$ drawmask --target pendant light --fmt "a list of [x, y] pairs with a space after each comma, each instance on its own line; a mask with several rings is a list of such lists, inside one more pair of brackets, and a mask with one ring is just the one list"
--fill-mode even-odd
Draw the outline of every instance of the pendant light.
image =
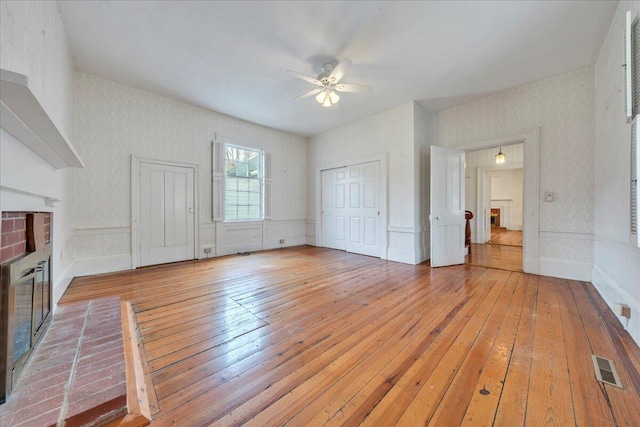
[[504, 164], [506, 160], [506, 155], [501, 152], [501, 148], [500, 147], [499, 152], [495, 157], [495, 163], [499, 165], [502, 164]]

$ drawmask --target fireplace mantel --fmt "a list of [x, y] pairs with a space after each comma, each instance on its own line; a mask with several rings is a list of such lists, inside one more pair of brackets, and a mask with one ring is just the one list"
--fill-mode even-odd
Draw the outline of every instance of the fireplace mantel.
[[63, 133], [58, 129], [32, 91], [28, 83], [28, 76], [0, 69], [1, 127], [15, 138], [57, 169], [72, 167], [84, 168], [84, 164], [72, 145]]

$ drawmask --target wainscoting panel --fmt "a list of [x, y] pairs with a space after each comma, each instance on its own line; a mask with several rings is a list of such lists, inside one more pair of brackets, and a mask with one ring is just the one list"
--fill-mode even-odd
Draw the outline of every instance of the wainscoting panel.
[[540, 233], [540, 240], [539, 269], [538, 274], [543, 275], [576, 280], [590, 281], [592, 276], [593, 262], [593, 234], [589, 233], [539, 232]]
[[389, 246], [387, 250], [388, 260], [414, 265], [424, 261], [429, 254], [429, 250], [425, 246], [425, 242], [428, 247], [428, 231], [425, 237], [425, 227], [397, 226], [387, 226]]
[[[305, 220], [265, 220], [264, 223], [263, 249], [270, 249], [290, 246], [294, 246], [306, 244], [306, 224]], [[280, 240], [284, 240], [284, 242], [280, 244]]]

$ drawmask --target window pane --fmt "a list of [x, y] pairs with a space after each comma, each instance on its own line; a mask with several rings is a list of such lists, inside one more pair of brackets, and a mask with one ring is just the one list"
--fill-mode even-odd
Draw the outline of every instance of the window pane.
[[225, 215], [226, 213], [226, 218], [231, 220], [236, 219], [237, 219], [237, 206], [233, 205], [227, 205], [226, 208]]
[[230, 205], [237, 205], [238, 201], [237, 191], [227, 191], [225, 197], [225, 203], [227, 206]]
[[260, 193], [249, 193], [249, 201], [251, 205], [256, 206], [259, 208], [260, 206]]
[[229, 145], [225, 145], [225, 219], [230, 220], [252, 220], [261, 219], [261, 196], [262, 178], [261, 163], [262, 155], [261, 151]]
[[237, 178], [233, 178], [229, 177], [226, 181], [226, 187], [227, 191], [236, 191], [237, 189]]
[[237, 166], [237, 176], [241, 176], [246, 177], [248, 176], [248, 172], [249, 168], [247, 167], [250, 165], [243, 163], [238, 163]]
[[249, 193], [247, 192], [238, 192], [237, 195], [237, 204], [239, 205], [243, 205], [245, 206], [249, 204]]
[[249, 187], [249, 179], [239, 178], [238, 179], [238, 191], [248, 191]]
[[251, 206], [249, 209], [249, 217], [257, 219], [260, 218], [260, 207], [258, 206]]

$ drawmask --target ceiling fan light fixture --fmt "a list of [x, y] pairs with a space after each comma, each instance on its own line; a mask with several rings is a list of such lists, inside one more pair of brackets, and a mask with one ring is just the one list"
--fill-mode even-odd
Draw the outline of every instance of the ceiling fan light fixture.
[[332, 92], [329, 92], [329, 97], [332, 103], [332, 104], [336, 104], [339, 100], [340, 98], [338, 94], [334, 91], [330, 91]]
[[322, 107], [330, 107], [332, 106], [332, 102], [331, 101], [330, 96], [326, 96], [322, 105], [324, 106]]
[[495, 163], [498, 164], [504, 164], [506, 160], [506, 155], [501, 152], [501, 148], [500, 147], [499, 152], [495, 157]]
[[327, 93], [323, 89], [316, 97], [316, 101], [321, 104], [324, 103]]

